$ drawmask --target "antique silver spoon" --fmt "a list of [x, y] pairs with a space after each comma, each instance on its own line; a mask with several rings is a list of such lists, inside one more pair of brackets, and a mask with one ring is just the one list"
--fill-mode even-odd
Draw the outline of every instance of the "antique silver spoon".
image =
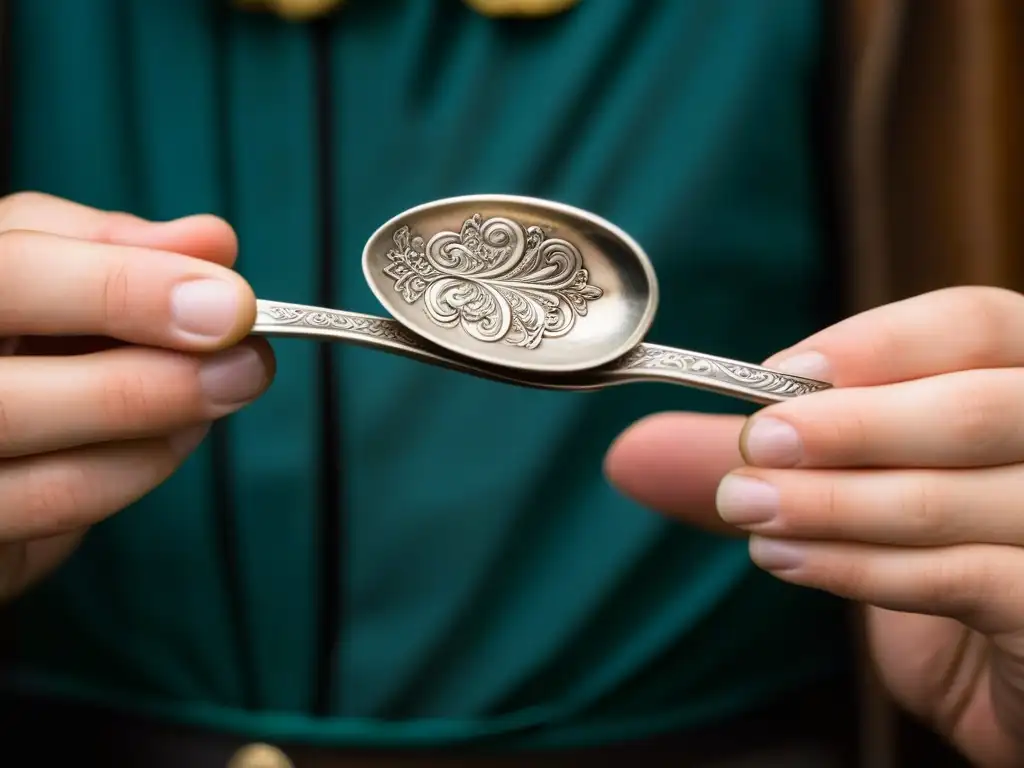
[[658, 303], [658, 285], [651, 262], [640, 246], [618, 227], [587, 211], [542, 199], [500, 195], [479, 195], [444, 199], [411, 208], [388, 221], [370, 237], [363, 251], [363, 270], [370, 289], [395, 319], [260, 299], [253, 334], [267, 336], [310, 336], [371, 347], [481, 377], [535, 388], [585, 390], [638, 381], [673, 382], [765, 404], [829, 388], [829, 384], [729, 359], [642, 342], [653, 321]]

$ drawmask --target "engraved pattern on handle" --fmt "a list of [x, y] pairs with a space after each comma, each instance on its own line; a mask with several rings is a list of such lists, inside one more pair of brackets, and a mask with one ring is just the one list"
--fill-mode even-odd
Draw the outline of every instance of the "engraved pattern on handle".
[[263, 300], [257, 300], [257, 319], [251, 333], [266, 336], [291, 336], [328, 338], [399, 354], [426, 363], [493, 380], [541, 389], [570, 390], [592, 390], [634, 382], [651, 381], [681, 384], [761, 404], [777, 402], [830, 388], [830, 384], [787, 374], [742, 362], [681, 349], [646, 343], [641, 344], [614, 363], [598, 368], [563, 374], [522, 373], [457, 357], [418, 338], [396, 320], [358, 313]]
[[262, 335], [314, 335], [335, 336], [356, 341], [360, 336], [414, 348], [418, 350], [423, 349], [422, 342], [395, 320], [343, 311], [263, 300], [257, 300], [257, 318], [252, 332]]
[[397, 354], [423, 362], [470, 373], [475, 373], [475, 366], [464, 364], [433, 348], [393, 319], [345, 311], [257, 299], [257, 317], [251, 333], [271, 337], [310, 337], [344, 342], [363, 347], [367, 347]]
[[641, 378], [669, 382], [687, 383], [700, 388], [737, 395], [752, 402], [765, 403], [777, 402], [831, 388], [830, 384], [789, 374], [734, 360], [658, 345], [645, 343], [638, 346], [614, 364], [614, 371], [618, 376], [634, 380]]
[[511, 373], [458, 358], [444, 350], [436, 348], [413, 334], [394, 319], [338, 310], [257, 299], [257, 318], [251, 333], [270, 337], [277, 336], [310, 337], [346, 342], [397, 354], [422, 362], [492, 380], [535, 387], [546, 388], [544, 384], [520, 380]]

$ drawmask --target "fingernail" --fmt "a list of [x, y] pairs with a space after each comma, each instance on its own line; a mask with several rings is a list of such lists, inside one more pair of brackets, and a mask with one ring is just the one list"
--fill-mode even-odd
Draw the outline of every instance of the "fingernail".
[[740, 526], [766, 523], [772, 520], [778, 512], [779, 504], [779, 493], [775, 487], [760, 480], [739, 475], [727, 475], [719, 485], [716, 497], [716, 504], [719, 515], [725, 522]]
[[180, 431], [169, 436], [168, 441], [173, 452], [180, 456], [186, 456], [193, 452], [202, 442], [205, 438], [210, 428], [210, 424], [207, 423], [188, 428]]
[[180, 284], [172, 292], [171, 306], [173, 321], [179, 331], [187, 335], [217, 339], [222, 338], [232, 331], [237, 321], [239, 305], [239, 291], [231, 282], [211, 279], [199, 279]]
[[199, 374], [200, 385], [205, 395], [213, 404], [225, 406], [235, 406], [243, 404], [255, 398], [265, 387], [268, 379], [266, 366], [256, 351], [252, 347], [240, 346], [217, 354], [207, 359], [202, 363]]
[[754, 536], [749, 539], [749, 554], [753, 562], [759, 567], [768, 571], [784, 571], [797, 569], [804, 564], [804, 549], [802, 545], [791, 542]]
[[791, 467], [800, 462], [802, 451], [802, 442], [796, 430], [789, 424], [780, 420], [768, 417], [755, 418], [745, 432], [742, 448], [742, 452], [748, 463], [758, 466], [771, 467]]
[[804, 352], [780, 360], [768, 366], [782, 372], [797, 376], [825, 381], [831, 381], [832, 372], [828, 359], [823, 355], [817, 352]]

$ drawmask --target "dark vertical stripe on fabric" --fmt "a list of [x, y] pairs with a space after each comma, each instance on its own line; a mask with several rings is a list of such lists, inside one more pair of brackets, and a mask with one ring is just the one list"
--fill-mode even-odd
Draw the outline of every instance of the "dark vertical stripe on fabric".
[[842, 318], [848, 311], [843, 281], [849, 270], [848, 234], [844, 226], [844, 210], [848, 202], [842, 192], [846, 178], [843, 164], [847, 143], [845, 94], [849, 93], [848, 86], [851, 75], [844, 67], [850, 59], [844, 47], [845, 41], [841, 24], [843, 19], [842, 4], [823, 3], [819, 9], [819, 53], [813, 81], [809, 110], [811, 126], [810, 138], [817, 174], [815, 179], [818, 220], [821, 224], [820, 247], [824, 254], [825, 275], [822, 289], [818, 294], [817, 316], [820, 324], [831, 324]]
[[[341, 629], [341, 550], [344, 543], [341, 504], [344, 479], [339, 437], [341, 428], [334, 357], [331, 344], [322, 343], [318, 350], [319, 396], [321, 411], [319, 438], [319, 514], [318, 527], [319, 601], [317, 615], [315, 668], [313, 709], [317, 715], [326, 716], [339, 704], [334, 698], [337, 652]], [[320, 248], [319, 287], [318, 304], [329, 307], [335, 304], [335, 245], [334, 198], [335, 192], [332, 111], [332, 87], [330, 51], [330, 21], [324, 18], [313, 25], [313, 48], [317, 113], [315, 138], [319, 163], [317, 198]]]
[[0, 0], [0, 196], [12, 192], [12, 123], [13, 89], [11, 42], [11, 4], [6, 0]]
[[121, 140], [125, 143], [124, 154], [130, 159], [128, 166], [131, 170], [127, 187], [132, 212], [144, 216], [150, 212], [144, 208], [152, 202], [143, 195], [141, 180], [139, 160], [142, 156], [141, 151], [141, 137], [136, 96], [138, 89], [135, 62], [133, 56], [132, 0], [118, 0], [115, 7], [114, 20], [116, 31], [115, 38], [118, 42], [116, 49], [121, 88], [128, 96], [125, 102], [126, 108], [121, 111]]
[[[233, 645], [241, 677], [241, 688], [244, 706], [251, 711], [258, 708], [258, 669], [253, 655], [252, 628], [245, 596], [245, 583], [241, 560], [238, 525], [238, 506], [234, 491], [235, 481], [231, 447], [231, 430], [228, 418], [214, 422], [209, 438], [209, 455], [214, 511], [215, 538], [231, 623]], [[230, 222], [234, 211], [234, 172], [230, 142], [230, 99], [223, 92], [217, 100], [218, 154], [221, 166], [218, 174], [222, 182], [221, 195], [222, 214]], [[229, 34], [228, 9], [213, 3], [211, 13], [215, 14], [216, 68], [215, 77], [220, 89], [229, 88], [227, 53]]]

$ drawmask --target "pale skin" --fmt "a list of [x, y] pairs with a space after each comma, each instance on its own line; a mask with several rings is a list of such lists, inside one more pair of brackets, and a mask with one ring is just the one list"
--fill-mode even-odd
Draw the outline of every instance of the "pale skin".
[[606, 467], [610, 480], [634, 499], [683, 521], [724, 533], [748, 535], [753, 562], [782, 580], [827, 591], [864, 604], [870, 644], [880, 675], [897, 701], [936, 728], [977, 765], [996, 768], [1024, 765], [1024, 296], [993, 288], [960, 287], [927, 294], [858, 315], [827, 329], [768, 360], [768, 364], [831, 380], [837, 388], [762, 409], [750, 418], [679, 413], [654, 415], [630, 427], [609, 450]]
[[0, 602], [20, 592], [66, 558], [90, 526], [127, 506], [167, 479], [201, 442], [212, 421], [244, 407], [266, 389], [274, 374], [273, 355], [265, 341], [246, 338], [255, 316], [255, 298], [249, 285], [232, 269], [238, 245], [231, 227], [213, 216], [197, 216], [164, 223], [148, 222], [125, 214], [104, 212], [44, 195], [25, 193], [0, 199], [0, 337], [9, 355], [0, 360]]
[[[880, 674], [897, 700], [936, 727], [978, 765], [1002, 768], [1024, 763], [1024, 439], [1024, 296], [996, 289], [955, 287], [880, 308], [846, 320], [773, 357], [767, 364], [830, 380], [837, 388], [763, 409], [750, 418], [681, 413], [650, 416], [625, 431], [607, 453], [606, 474], [626, 495], [684, 522], [734, 535], [749, 535], [752, 560], [779, 578], [865, 603], [870, 640]], [[265, 341], [246, 337], [255, 315], [255, 295], [233, 269], [238, 243], [229, 225], [209, 215], [156, 223], [32, 193], [0, 198], [0, 345], [17, 353], [0, 358], [0, 602], [18, 594], [66, 558], [89, 527], [126, 507], [166, 480], [201, 442], [211, 422], [246, 406], [266, 390], [274, 375], [274, 357]]]

